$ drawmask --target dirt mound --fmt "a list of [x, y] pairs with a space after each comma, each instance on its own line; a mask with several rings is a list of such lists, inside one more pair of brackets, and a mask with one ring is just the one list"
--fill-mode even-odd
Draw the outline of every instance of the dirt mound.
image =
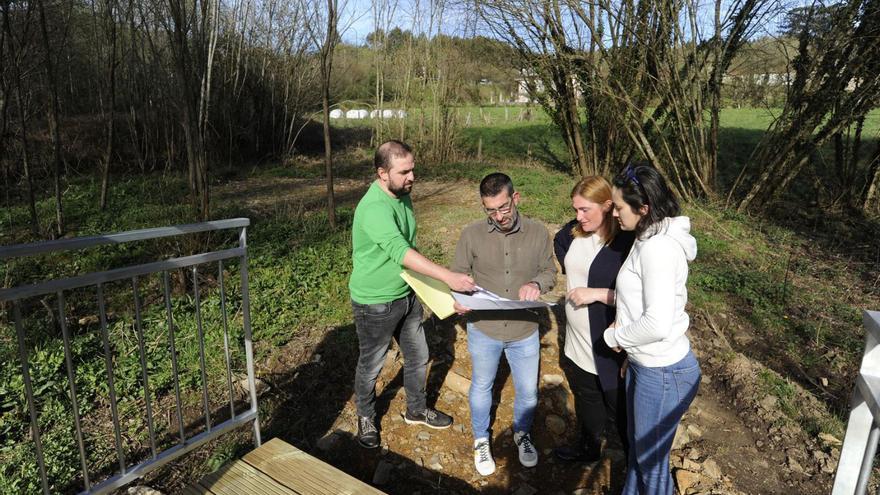
[[[824, 405], [811, 394], [795, 383], [784, 379], [771, 369], [741, 353], [734, 351], [712, 317], [702, 314], [693, 319], [692, 339], [701, 359], [701, 365], [708, 379], [703, 382], [703, 390], [709, 388], [717, 401], [715, 406], [729, 415], [735, 416], [739, 429], [714, 435], [719, 443], [716, 455], [729, 469], [735, 485], [747, 493], [788, 494], [792, 493], [811, 494], [829, 493], [840, 452], [840, 440], [826, 434], [811, 435], [804, 429], [818, 424], [830, 415]], [[769, 389], [776, 384], [784, 384], [791, 394], [784, 405]], [[795, 403], [801, 423], [796, 423], [781, 409]], [[740, 325], [738, 331], [749, 331]]]

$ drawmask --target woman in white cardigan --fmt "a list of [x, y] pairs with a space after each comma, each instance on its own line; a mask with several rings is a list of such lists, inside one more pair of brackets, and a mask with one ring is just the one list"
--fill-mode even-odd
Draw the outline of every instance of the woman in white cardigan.
[[626, 387], [629, 451], [624, 495], [672, 495], [674, 486], [669, 467], [669, 456], [675, 432], [683, 415], [697, 394], [701, 373], [686, 333], [690, 320], [686, 312], [688, 263], [696, 256], [696, 241], [690, 234], [689, 217], [680, 216], [677, 200], [658, 171], [649, 165], [630, 165], [613, 180], [614, 215], [623, 230], [636, 232], [636, 240], [616, 279], [617, 314], [615, 323], [604, 332], [604, 339], [609, 348], [626, 351], [628, 360]]

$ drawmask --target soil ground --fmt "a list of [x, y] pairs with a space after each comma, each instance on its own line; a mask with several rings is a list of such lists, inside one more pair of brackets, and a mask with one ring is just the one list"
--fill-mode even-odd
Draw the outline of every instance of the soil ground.
[[[461, 493], [580, 494], [618, 493], [625, 470], [622, 449], [611, 440], [600, 463], [574, 464], [554, 460], [552, 448], [572, 440], [576, 433], [572, 401], [566, 380], [554, 385], [561, 376], [560, 351], [564, 336], [563, 312], [558, 308], [541, 328], [541, 358], [539, 404], [532, 434], [541, 456], [537, 468], [524, 468], [518, 463], [510, 429], [512, 421], [513, 385], [503, 360], [497, 379], [492, 445], [498, 467], [494, 475], [482, 477], [474, 470], [467, 396], [443, 383], [457, 375], [469, 379], [470, 365], [462, 323], [453, 317], [443, 322], [431, 317], [424, 323], [432, 358], [428, 380], [429, 403], [453, 416], [456, 424], [445, 431], [407, 425], [401, 418], [406, 406], [402, 382], [402, 358], [393, 347], [377, 387], [382, 449], [361, 449], [356, 442], [356, 416], [352, 399], [352, 388], [357, 352], [353, 323], [339, 328], [298, 329], [286, 347], [272, 351], [269, 362], [259, 363], [259, 374], [272, 388], [260, 400], [265, 439], [277, 436], [363, 480], [391, 494]], [[709, 320], [692, 314], [691, 339], [705, 375], [697, 398], [682, 422], [671, 462], [679, 482], [689, 483], [686, 493], [805, 494], [828, 493], [832, 476], [820, 466], [836, 461], [834, 448], [819, 446], [798, 429], [779, 431], [756, 404], [762, 400], [760, 391], [738, 377], [744, 370], [731, 365], [744, 356], [733, 351]], [[324, 185], [320, 180], [286, 179], [249, 179], [216, 189], [220, 199], [243, 201], [250, 209], [314, 207], [323, 201]], [[419, 182], [412, 193], [420, 227], [440, 230], [445, 248], [453, 250], [461, 225], [448, 225], [443, 218], [444, 211], [460, 207], [473, 208], [475, 186], [471, 183]], [[335, 182], [339, 204], [355, 204], [369, 182], [346, 179]], [[544, 298], [555, 303], [564, 299], [564, 276], [560, 274], [556, 289]], [[811, 455], [810, 448], [832, 452], [827, 461]], [[559, 226], [547, 225], [553, 233]], [[792, 445], [802, 449], [791, 453]]]

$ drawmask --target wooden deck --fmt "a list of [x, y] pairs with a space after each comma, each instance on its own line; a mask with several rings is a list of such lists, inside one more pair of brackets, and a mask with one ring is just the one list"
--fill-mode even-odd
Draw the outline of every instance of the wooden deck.
[[227, 495], [263, 494], [272, 495], [295, 495], [382, 494], [384, 493], [279, 439], [272, 439], [242, 458], [208, 475], [179, 492], [186, 495], [206, 494]]

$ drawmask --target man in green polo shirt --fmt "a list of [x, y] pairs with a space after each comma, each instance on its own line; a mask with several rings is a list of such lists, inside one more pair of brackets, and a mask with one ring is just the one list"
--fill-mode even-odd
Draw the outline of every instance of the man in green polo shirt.
[[349, 285], [360, 353], [355, 376], [355, 390], [358, 419], [358, 441], [364, 448], [377, 448], [380, 442], [375, 415], [375, 383], [384, 363], [391, 337], [396, 339], [404, 357], [404, 387], [407, 399], [407, 410], [403, 419], [410, 424], [423, 424], [433, 428], [448, 428], [452, 423], [452, 417], [427, 407], [425, 390], [426, 370], [429, 354], [422, 324], [423, 309], [419, 301], [400, 275], [403, 267], [442, 281], [453, 290], [467, 292], [475, 290], [473, 279], [466, 274], [453, 272], [427, 259], [415, 249], [416, 223], [409, 194], [414, 182], [414, 158], [411, 148], [403, 142], [393, 140], [381, 144], [374, 155], [377, 178], [357, 205], [352, 226], [353, 267]]

